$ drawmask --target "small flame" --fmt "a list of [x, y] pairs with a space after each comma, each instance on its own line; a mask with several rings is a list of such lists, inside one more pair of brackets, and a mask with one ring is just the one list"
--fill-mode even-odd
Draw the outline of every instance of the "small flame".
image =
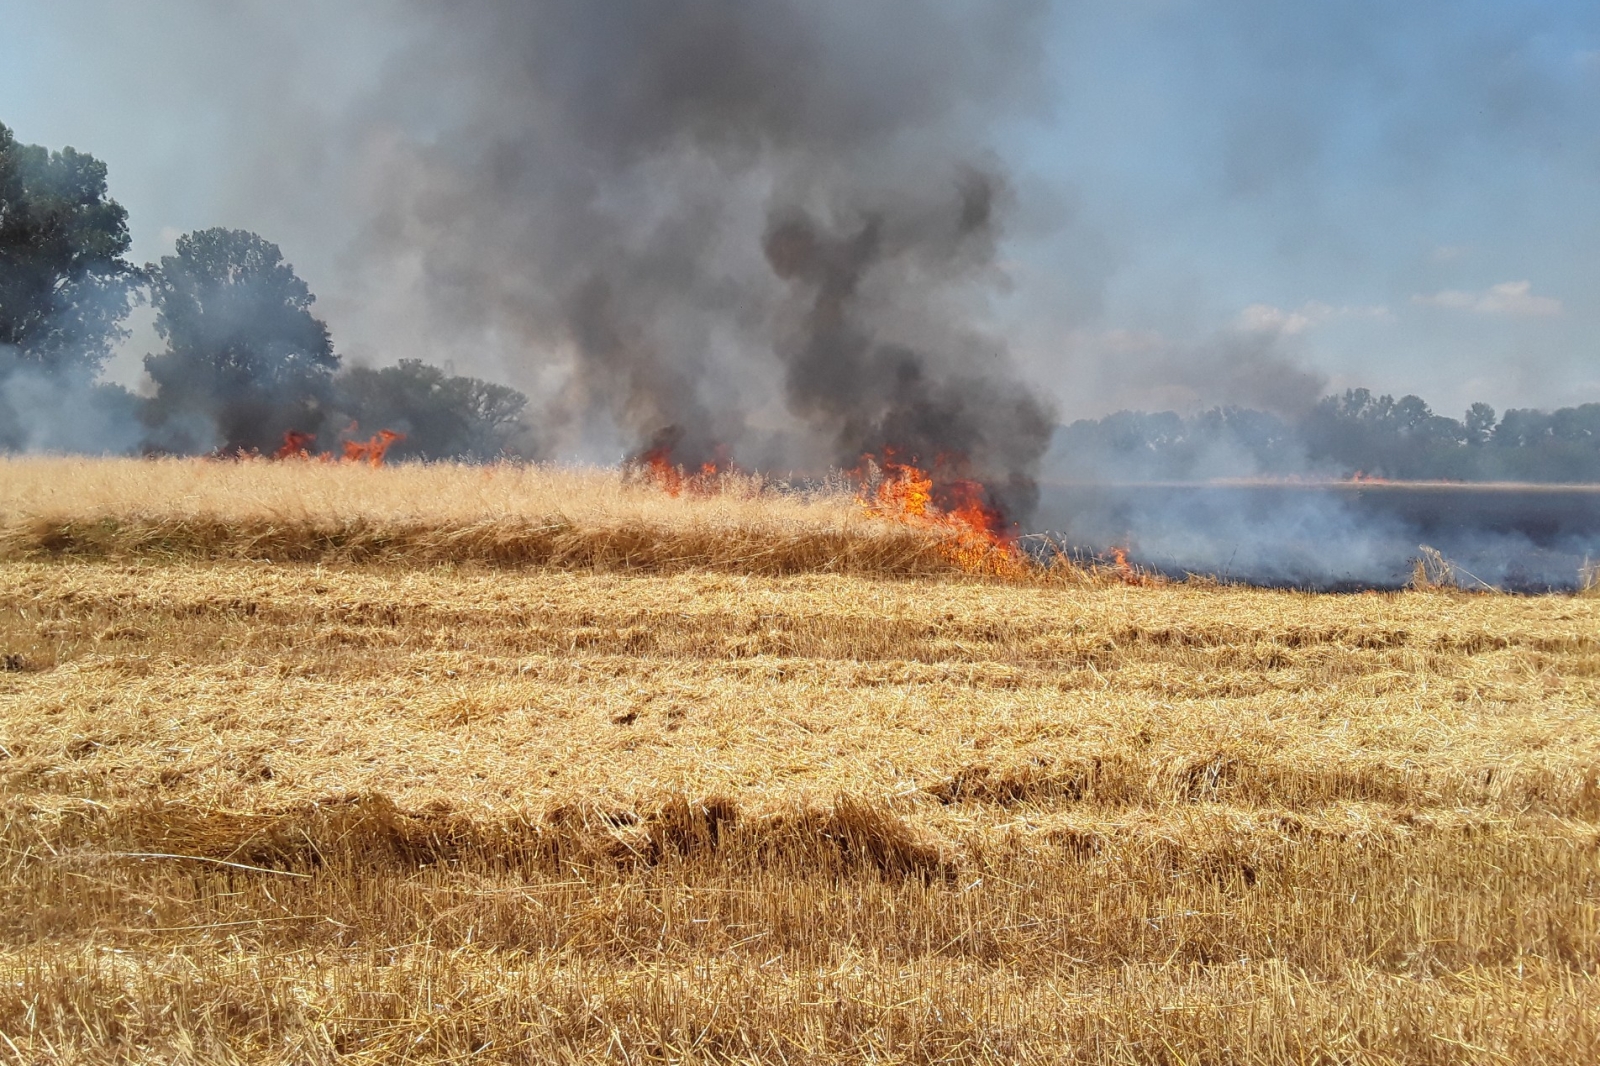
[[[342, 463], [365, 463], [376, 468], [383, 464], [387, 452], [394, 444], [406, 439], [404, 434], [385, 429], [380, 431], [368, 440], [347, 440], [342, 442]], [[295, 430], [289, 430], [284, 432], [283, 443], [271, 456], [276, 460], [299, 460], [327, 463], [335, 461], [330, 453], [313, 453], [316, 435]], [[346, 434], [354, 434], [358, 429], [357, 423], [353, 422], [345, 430]]]
[[1111, 557], [1110, 576], [1128, 585], [1139, 586], [1162, 585], [1163, 581], [1159, 575], [1141, 569], [1130, 561], [1128, 547], [1114, 546], [1108, 549]]
[[683, 468], [672, 463], [669, 446], [659, 445], [648, 450], [638, 457], [637, 463], [656, 485], [670, 497], [678, 497], [683, 489], [684, 477]]
[[[367, 441], [349, 440], [343, 442], [343, 460], [348, 463], [357, 463], [364, 462], [375, 468], [382, 466], [386, 453], [392, 445], [405, 439], [403, 434], [386, 429], [380, 431]], [[355, 428], [352, 422], [351, 431]]]
[[722, 475], [733, 471], [735, 466], [725, 445], [719, 445], [714, 449], [715, 459], [701, 463], [697, 470], [690, 472], [681, 464], [672, 462], [672, 445], [672, 441], [657, 444], [637, 456], [632, 463], [669, 497], [676, 498], [686, 492], [694, 496], [712, 496], [723, 490]]
[[273, 454], [273, 458], [279, 460], [294, 458], [309, 459], [311, 446], [315, 443], [315, 435], [290, 429], [285, 431], [281, 447]]

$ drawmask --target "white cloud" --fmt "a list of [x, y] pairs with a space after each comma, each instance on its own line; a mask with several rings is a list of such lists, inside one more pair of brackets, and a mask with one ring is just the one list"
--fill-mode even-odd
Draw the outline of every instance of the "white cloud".
[[1388, 308], [1380, 306], [1334, 306], [1318, 301], [1309, 301], [1296, 309], [1286, 309], [1263, 303], [1249, 305], [1240, 312], [1236, 324], [1239, 329], [1248, 332], [1294, 335], [1336, 318], [1381, 318], [1389, 315]]
[[1519, 317], [1547, 317], [1559, 315], [1564, 307], [1559, 299], [1532, 294], [1530, 280], [1499, 283], [1481, 292], [1447, 290], [1432, 294], [1419, 294], [1412, 297], [1412, 303], [1440, 308], [1471, 311], [1475, 313]]

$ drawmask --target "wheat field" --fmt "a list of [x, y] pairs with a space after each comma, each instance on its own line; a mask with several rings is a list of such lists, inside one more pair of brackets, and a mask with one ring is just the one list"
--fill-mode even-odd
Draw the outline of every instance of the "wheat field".
[[429, 565], [475, 562], [489, 565], [670, 571], [705, 569], [753, 574], [852, 572], [886, 576], [956, 571], [933, 531], [873, 517], [833, 484], [805, 492], [775, 492], [759, 478], [732, 473], [715, 478], [713, 493], [669, 498], [647, 479], [614, 469], [505, 465], [414, 464], [382, 469], [312, 462], [0, 458], [0, 558], [59, 557], [189, 559]]
[[[1427, 592], [1340, 596], [1062, 574], [1005, 580], [952, 573], [920, 532], [864, 519], [838, 496], [776, 497], [759, 489], [674, 501], [614, 474], [507, 468], [347, 468], [42, 460], [0, 465], [0, 834], [0, 1062], [1595, 1063], [1600, 1050], [1600, 599]], [[552, 524], [564, 530], [564, 553], [518, 546]]]

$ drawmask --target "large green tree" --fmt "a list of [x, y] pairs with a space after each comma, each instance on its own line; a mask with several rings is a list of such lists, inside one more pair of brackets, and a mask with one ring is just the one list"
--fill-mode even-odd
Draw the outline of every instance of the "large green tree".
[[124, 256], [130, 244], [124, 208], [108, 197], [106, 164], [69, 147], [57, 152], [17, 142], [11, 130], [0, 123], [0, 346], [9, 348], [11, 362], [52, 374], [73, 370], [91, 378], [121, 338], [136, 270]]
[[[158, 334], [167, 341], [166, 351], [145, 357], [145, 367], [158, 388], [146, 414], [151, 424], [167, 430], [167, 446], [178, 448], [218, 445], [231, 449], [273, 449], [288, 430], [317, 433], [326, 417], [331, 377], [339, 364], [327, 326], [310, 311], [315, 298], [276, 245], [248, 231], [214, 228], [179, 237], [174, 254], [146, 267]], [[195, 427], [196, 415], [209, 419], [215, 435], [205, 442]]]
[[387, 428], [406, 434], [390, 454], [397, 458], [490, 460], [517, 450], [518, 437], [527, 430], [521, 419], [528, 398], [516, 390], [475, 378], [454, 375], [419, 360], [407, 359], [387, 368], [352, 368], [338, 379], [339, 409], [370, 429]]

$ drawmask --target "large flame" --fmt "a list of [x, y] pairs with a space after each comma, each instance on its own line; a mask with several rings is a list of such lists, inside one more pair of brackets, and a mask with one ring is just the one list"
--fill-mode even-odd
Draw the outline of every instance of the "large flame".
[[1016, 576], [1028, 571], [1028, 561], [1017, 547], [1015, 531], [998, 508], [992, 505], [982, 484], [969, 478], [944, 476], [942, 471], [966, 466], [958, 457], [947, 457], [936, 463], [932, 472], [919, 466], [915, 458], [903, 462], [891, 448], [881, 456], [867, 455], [852, 474], [858, 487], [858, 499], [871, 515], [935, 529], [944, 535], [941, 551], [967, 572]]
[[[930, 471], [918, 465], [916, 460], [902, 461], [895, 450], [886, 448], [882, 456], [867, 455], [849, 475], [857, 486], [857, 498], [870, 515], [933, 529], [940, 533], [940, 550], [964, 571], [1018, 577], [1030, 571], [1032, 565], [1018, 547], [1015, 529], [991, 500], [981, 482], [961, 475], [969, 465], [959, 456], [942, 456]], [[725, 449], [719, 448], [715, 459], [692, 471], [673, 459], [675, 436], [665, 435], [652, 446], [636, 455], [628, 465], [670, 497], [685, 495], [710, 496], [724, 490], [724, 475], [737, 470]]]

